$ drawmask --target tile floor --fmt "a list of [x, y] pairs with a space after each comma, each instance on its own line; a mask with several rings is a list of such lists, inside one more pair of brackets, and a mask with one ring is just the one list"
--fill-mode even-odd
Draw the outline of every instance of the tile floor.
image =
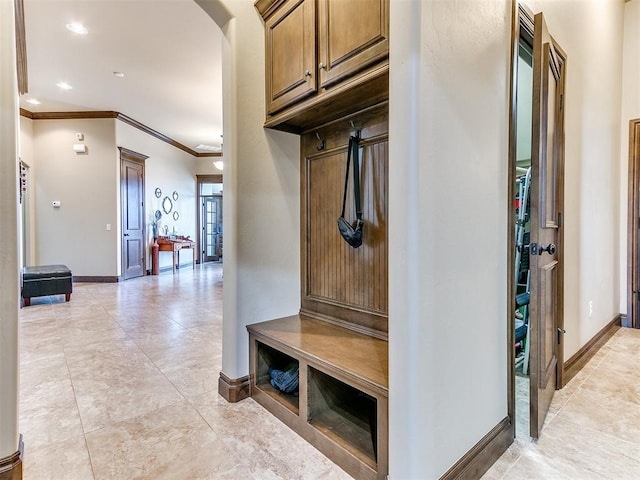
[[[528, 479], [545, 480], [640, 480], [640, 372], [638, 360], [640, 356], [640, 330], [619, 329], [574, 379], [563, 389], [556, 392], [540, 438], [536, 443], [528, 435], [528, 419], [524, 418], [525, 423], [511, 446], [484, 476], [482, 480], [524, 480]], [[519, 382], [518, 388], [528, 388], [527, 383]], [[519, 422], [521, 416], [517, 411], [516, 416]]]
[[351, 479], [343, 471], [250, 399], [230, 405], [218, 396], [217, 385], [221, 364], [222, 268], [213, 264], [204, 267], [129, 280], [118, 284], [75, 284], [71, 302], [65, 304], [63, 296], [33, 298], [31, 306], [20, 310], [21, 356], [20, 428], [25, 440], [24, 480], [67, 480], [115, 479], [192, 480]]
[[[212, 264], [203, 268], [181, 270], [115, 284], [75, 284], [71, 302], [65, 304], [63, 296], [32, 299], [32, 306], [21, 310], [21, 357], [20, 428], [25, 440], [25, 480], [151, 479], [156, 480], [278, 480], [349, 480], [348, 475], [250, 399], [228, 405], [216, 392], [221, 360], [222, 266]], [[534, 443], [523, 433], [482, 479], [594, 480], [599, 479], [640, 479], [640, 330], [621, 329], [564, 389], [556, 393], [541, 439]]]

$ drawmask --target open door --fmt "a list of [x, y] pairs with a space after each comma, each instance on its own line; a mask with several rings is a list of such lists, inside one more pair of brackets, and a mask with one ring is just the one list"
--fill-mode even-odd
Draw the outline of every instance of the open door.
[[538, 438], [548, 411], [555, 389], [562, 385], [563, 299], [562, 212], [563, 205], [564, 147], [563, 109], [566, 61], [566, 55], [549, 34], [543, 15], [539, 13], [534, 18], [532, 145], [531, 240], [529, 247], [531, 275], [531, 286], [530, 319], [531, 323], [530, 366], [530, 436]]

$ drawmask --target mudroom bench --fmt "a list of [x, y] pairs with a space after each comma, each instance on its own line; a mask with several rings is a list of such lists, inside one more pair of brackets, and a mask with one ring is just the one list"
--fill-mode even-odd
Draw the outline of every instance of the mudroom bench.
[[[386, 340], [367, 335], [301, 314], [246, 326], [250, 339], [250, 396], [354, 477], [360, 479], [382, 479], [386, 477], [388, 461], [388, 345]], [[294, 370], [296, 366], [299, 373], [299, 385], [296, 391], [286, 393], [271, 384], [271, 370]]]

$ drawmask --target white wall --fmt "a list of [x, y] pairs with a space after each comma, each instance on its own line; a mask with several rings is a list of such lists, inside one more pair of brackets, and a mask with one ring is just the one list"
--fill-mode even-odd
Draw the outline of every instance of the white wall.
[[234, 379], [248, 375], [248, 336], [245, 325], [297, 313], [300, 306], [300, 243], [299, 137], [293, 135], [264, 129], [265, 110], [264, 87], [265, 76], [264, 43], [264, 29], [261, 19], [251, 0], [196, 0], [222, 26], [226, 41], [223, 54], [224, 140], [225, 157], [224, 184], [225, 257], [223, 343], [223, 373]]
[[516, 161], [530, 161], [531, 157], [532, 107], [532, 89], [533, 73], [531, 65], [518, 56], [518, 78], [517, 83], [518, 87], [517, 94], [517, 124]]
[[19, 125], [17, 92], [13, 2], [0, 1], [0, 77], [0, 226], [2, 230], [0, 237], [0, 425], [0, 459], [13, 455], [18, 449], [18, 309], [19, 303], [18, 195], [16, 187], [17, 177]]
[[[147, 225], [147, 268], [151, 269], [150, 254], [150, 247], [153, 240], [153, 233], [151, 224], [154, 212], [159, 209], [162, 213], [162, 217], [160, 221], [160, 233], [164, 234], [166, 226], [170, 234], [175, 230], [176, 234], [188, 236], [195, 241], [196, 237], [196, 227], [197, 191], [195, 174], [196, 168], [196, 157], [157, 139], [123, 122], [116, 121], [116, 143], [118, 147], [124, 147], [149, 157], [145, 161], [145, 206]], [[168, 215], [164, 213], [161, 203], [165, 196], [171, 197], [174, 191], [178, 192], [178, 200], [173, 203], [173, 208]], [[160, 268], [171, 267], [172, 258], [170, 254], [161, 253], [159, 257], [160, 263]], [[192, 259], [191, 251], [181, 252], [180, 260], [182, 264], [191, 263]], [[162, 195], [157, 199], [154, 193], [157, 186], [161, 189]], [[179, 217], [176, 222], [172, 216], [174, 211], [178, 211]]]
[[390, 310], [389, 314], [390, 446], [390, 478], [395, 479], [438, 478], [507, 415], [507, 227], [507, 214], [508, 130], [511, 24], [511, 5], [508, 0], [414, 1], [391, 2], [389, 200], [391, 208], [389, 222]]
[[[569, 1], [541, 0], [531, 4], [533, 11], [543, 11], [550, 32], [568, 55], [565, 112], [565, 327], [565, 360], [567, 360], [620, 312], [620, 299], [625, 283], [620, 288], [620, 179], [621, 81], [624, 2], [617, 0], [575, 0]], [[593, 303], [593, 313], [589, 317], [589, 302]]]
[[[507, 136], [511, 2], [497, 0], [417, 1], [392, 2], [391, 20], [390, 217], [390, 439], [391, 479], [438, 478], [506, 415], [506, 208]], [[611, 0], [550, 1], [538, 1], [532, 10], [543, 9], [551, 32], [568, 53], [566, 108], [565, 299], [565, 353], [567, 359], [619, 313], [619, 189], [621, 67], [623, 2]], [[593, 301], [593, 316], [588, 316], [588, 302]]]
[[20, 116], [20, 140], [19, 144], [21, 161], [29, 167], [28, 176], [27, 191], [23, 198], [25, 214], [24, 222], [25, 222], [26, 245], [25, 260], [27, 265], [38, 265], [36, 253], [36, 243], [35, 188], [37, 169], [35, 162], [33, 132], [33, 120]]
[[619, 307], [621, 312], [627, 313], [627, 252], [628, 206], [628, 184], [629, 178], [628, 171], [629, 149], [629, 121], [640, 117], [640, 0], [632, 0], [625, 4], [623, 59], [623, 71], [622, 88], [620, 170], [620, 263], [620, 303]]
[[[66, 264], [76, 276], [118, 276], [120, 267], [117, 252], [119, 243], [117, 199], [119, 192], [119, 180], [117, 166], [117, 151], [115, 147], [115, 119], [85, 119], [81, 120], [38, 120], [33, 123], [34, 145], [33, 155], [37, 163], [37, 180], [34, 184], [35, 192], [37, 259], [39, 264]], [[75, 154], [72, 149], [78, 131], [84, 133], [88, 154]], [[61, 202], [61, 208], [53, 208], [52, 203], [55, 199]], [[111, 231], [107, 231], [106, 224], [111, 224]]]
[[196, 157], [196, 175], [213, 175], [222, 174], [223, 172], [217, 169], [212, 162], [221, 161], [225, 162], [223, 157]]

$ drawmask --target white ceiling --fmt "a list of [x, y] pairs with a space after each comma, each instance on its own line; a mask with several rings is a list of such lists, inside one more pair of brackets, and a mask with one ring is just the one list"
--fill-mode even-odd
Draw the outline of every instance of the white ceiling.
[[[193, 148], [199, 144], [220, 146], [222, 141], [221, 31], [211, 18], [192, 0], [24, 0], [29, 92], [20, 98], [20, 107], [32, 112], [105, 111], [119, 112], [199, 152], [206, 151]], [[78, 21], [88, 29], [88, 35], [73, 34], [64, 25]], [[62, 80], [74, 88], [65, 92], [55, 85]], [[36, 98], [42, 103], [35, 106], [25, 102], [30, 98]], [[125, 73], [123, 79], [113, 76], [114, 71]]]

